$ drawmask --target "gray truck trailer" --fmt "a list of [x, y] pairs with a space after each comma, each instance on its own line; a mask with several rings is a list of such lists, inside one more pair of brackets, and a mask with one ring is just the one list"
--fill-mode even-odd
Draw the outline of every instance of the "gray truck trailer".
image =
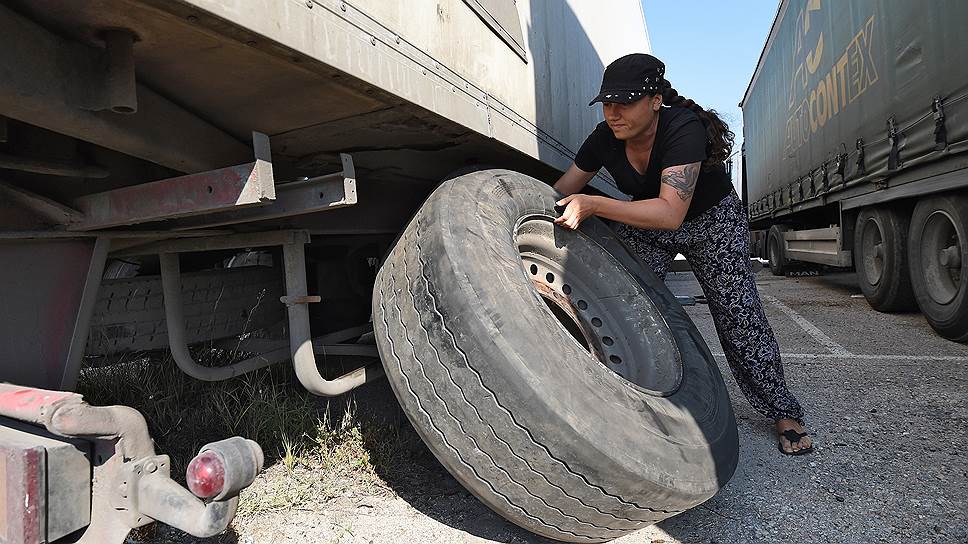
[[968, 246], [968, 64], [962, 61], [968, 54], [968, 4], [958, 1], [910, 2], [887, 0], [830, 1], [814, 0], [782, 1], [751, 82], [741, 103], [744, 118], [743, 195], [749, 211], [753, 255], [768, 259], [773, 273], [779, 275], [801, 262], [855, 269], [860, 288], [873, 309], [886, 312], [919, 310], [940, 335], [958, 342], [968, 341], [968, 267], [962, 265]]
[[[599, 3], [513, 0], [85, 0], [7, 0], [0, 7], [0, 381], [0, 513], [0, 544], [18, 544], [73, 539], [100, 544], [122, 542], [129, 529], [158, 520], [203, 537], [223, 531], [264, 460], [259, 445], [238, 437], [204, 445], [188, 467], [184, 488], [172, 479], [169, 459], [156, 453], [141, 414], [126, 407], [89, 407], [75, 391], [80, 374], [130, 352], [148, 352], [150, 364], [172, 364], [199, 380], [219, 381], [274, 364], [292, 364], [298, 381], [314, 394], [334, 397], [385, 375], [405, 412], [434, 455], [470, 491], [505, 518], [543, 536], [575, 542], [604, 542], [683, 511], [711, 497], [731, 476], [738, 460], [735, 422], [721, 376], [698, 331], [667, 288], [596, 219], [574, 234], [554, 227], [554, 182], [601, 114], [586, 103], [597, 91], [604, 64], [626, 53], [650, 49], [640, 1]], [[252, 355], [227, 365], [207, 364], [198, 355], [224, 342]], [[332, 356], [351, 356], [360, 367], [342, 375]], [[594, 181], [597, 190], [617, 194], [608, 178]]]

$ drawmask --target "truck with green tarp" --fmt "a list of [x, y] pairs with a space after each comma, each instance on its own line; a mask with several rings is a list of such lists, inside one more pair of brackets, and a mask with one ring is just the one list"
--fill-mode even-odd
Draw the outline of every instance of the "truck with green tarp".
[[968, 268], [962, 265], [968, 250], [968, 66], [963, 61], [968, 55], [968, 4], [960, 1], [910, 2], [891, 0], [836, 2], [821, 0], [783, 0], [742, 103], [744, 130], [742, 189], [750, 218], [752, 253], [767, 260], [777, 276], [805, 263], [855, 269], [860, 289], [874, 310], [888, 312], [919, 310], [940, 335], [958, 342], [968, 341]]

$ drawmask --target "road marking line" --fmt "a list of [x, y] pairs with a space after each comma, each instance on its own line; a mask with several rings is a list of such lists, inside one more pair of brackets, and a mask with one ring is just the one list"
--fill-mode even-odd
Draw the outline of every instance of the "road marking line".
[[794, 321], [805, 331], [821, 344], [827, 348], [832, 354], [843, 357], [852, 355], [851, 352], [836, 342], [807, 320], [792, 309], [781, 302], [776, 298], [770, 295], [764, 295], [763, 298], [775, 306]]
[[[845, 355], [830, 353], [780, 353], [781, 359], [849, 359], [872, 360], [903, 360], [938, 361], [968, 362], [968, 356], [940, 356], [918, 355], [889, 355], [867, 354], [856, 354], [850, 353]], [[725, 354], [721, 352], [714, 352], [713, 355], [717, 357], [725, 357]]]

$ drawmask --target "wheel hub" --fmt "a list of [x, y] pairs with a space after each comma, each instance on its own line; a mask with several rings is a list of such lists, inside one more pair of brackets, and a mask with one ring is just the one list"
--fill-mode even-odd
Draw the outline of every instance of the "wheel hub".
[[961, 239], [952, 217], [942, 210], [938, 210], [928, 216], [924, 224], [920, 241], [923, 258], [921, 264], [927, 293], [938, 304], [949, 304], [957, 297], [961, 284], [962, 261], [961, 254]]
[[884, 257], [884, 243], [879, 243], [874, 246], [874, 255], [875, 257], [882, 265]]
[[961, 256], [958, 246], [952, 245], [940, 251], [940, 261], [941, 265], [949, 269], [961, 268]]
[[861, 235], [864, 248], [870, 248], [862, 256], [862, 264], [867, 281], [872, 285], [878, 285], [884, 273], [884, 264], [885, 250], [880, 225], [872, 218], [865, 222]]

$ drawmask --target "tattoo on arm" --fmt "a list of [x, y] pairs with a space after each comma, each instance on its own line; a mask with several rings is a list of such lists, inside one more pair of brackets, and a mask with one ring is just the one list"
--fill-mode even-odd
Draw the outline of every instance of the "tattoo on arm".
[[681, 200], [685, 201], [692, 197], [694, 192], [700, 168], [701, 163], [694, 163], [686, 165], [671, 167], [664, 170], [661, 176], [661, 183], [666, 184], [676, 189], [677, 193]]

